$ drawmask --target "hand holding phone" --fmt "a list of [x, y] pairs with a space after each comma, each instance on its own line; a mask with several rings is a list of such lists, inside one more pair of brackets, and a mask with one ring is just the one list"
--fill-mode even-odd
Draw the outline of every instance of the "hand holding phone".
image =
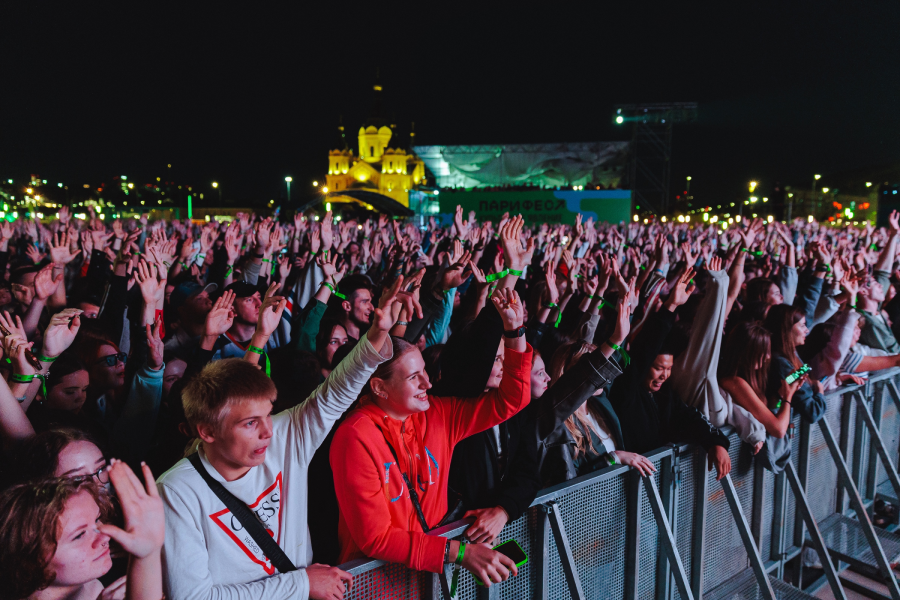
[[[475, 581], [478, 585], [484, 585], [482, 577], [487, 576], [489, 583], [499, 583], [509, 578], [510, 574], [517, 575], [519, 566], [524, 565], [529, 559], [518, 543], [514, 540], [510, 540], [491, 549], [485, 545], [473, 544], [467, 545], [463, 566], [473, 573]], [[470, 553], [473, 549], [473, 564], [467, 565]], [[488, 562], [483, 562], [486, 558]]]

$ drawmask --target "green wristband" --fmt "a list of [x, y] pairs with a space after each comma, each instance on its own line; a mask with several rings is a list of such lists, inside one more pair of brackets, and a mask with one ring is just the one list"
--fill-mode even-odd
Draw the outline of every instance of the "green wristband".
[[487, 275], [485, 279], [487, 282], [491, 282], [495, 281], [504, 277], [509, 273], [508, 269], [504, 269], [504, 270], [497, 273]]
[[457, 556], [455, 562], [456, 565], [462, 565], [464, 557], [466, 547], [465, 543], [460, 542]]
[[10, 381], [17, 383], [29, 383], [33, 381], [36, 375], [25, 375], [17, 373], [12, 373], [10, 377]]
[[57, 360], [58, 356], [54, 357], [49, 357], [41, 355], [40, 356], [39, 354], [38, 359], [40, 362], [51, 363]]
[[342, 300], [346, 299], [346, 295], [343, 294], [337, 291], [337, 289], [329, 283], [327, 282], [323, 282], [323, 285], [330, 289], [334, 296]]
[[249, 351], [257, 354], [262, 355], [264, 354], [264, 350], [261, 348], [251, 345], [249, 345], [247, 350]]
[[558, 305], [556, 303], [548, 302], [543, 305], [544, 307], [550, 309], [557, 308]]
[[508, 274], [513, 275], [519, 277], [521, 277], [523, 273], [523, 270], [517, 270], [509, 268], [507, 270]]
[[607, 344], [614, 350], [619, 352], [622, 358], [622, 361], [625, 368], [629, 367], [630, 361], [630, 357], [623, 347], [611, 342], [612, 341], [607, 341]]

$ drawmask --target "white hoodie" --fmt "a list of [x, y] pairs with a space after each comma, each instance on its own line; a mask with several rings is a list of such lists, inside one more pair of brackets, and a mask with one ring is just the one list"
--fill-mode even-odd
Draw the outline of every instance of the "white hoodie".
[[170, 600], [307, 599], [309, 594], [309, 582], [304, 568], [312, 559], [307, 520], [308, 464], [336, 421], [353, 402], [378, 365], [391, 357], [393, 350], [389, 337], [379, 355], [365, 335], [353, 350], [305, 402], [272, 418], [273, 434], [263, 463], [238, 480], [227, 482], [206, 459], [201, 448], [201, 460], [210, 475], [251, 508], [298, 570], [287, 574], [278, 573], [238, 522], [210, 489], [187, 459], [183, 459], [158, 479], [158, 487], [166, 508], [166, 533], [163, 556], [165, 594]]

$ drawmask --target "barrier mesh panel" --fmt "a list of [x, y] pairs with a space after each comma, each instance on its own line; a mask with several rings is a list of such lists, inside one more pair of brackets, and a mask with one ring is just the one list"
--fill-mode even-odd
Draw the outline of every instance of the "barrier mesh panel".
[[[810, 428], [809, 467], [807, 485], [807, 497], [814, 517], [817, 521], [821, 521], [836, 511], [837, 484], [837, 469], [819, 426], [815, 425]], [[841, 424], [842, 396], [832, 396], [827, 399], [825, 416], [834, 434], [835, 439], [840, 443], [841, 435]], [[849, 447], [852, 452], [852, 426]]]
[[[785, 550], [789, 549], [793, 544], [793, 536], [796, 511], [796, 503], [788, 485], [787, 488], [787, 498], [784, 517], [785, 546]], [[801, 421], [800, 416], [795, 414], [792, 418], [793, 431], [791, 460], [798, 474], [800, 473], [800, 435]], [[772, 535], [779, 535], [776, 531]]]
[[512, 539], [516, 540], [529, 558], [528, 562], [519, 568], [517, 576], [513, 577], [499, 585], [500, 597], [505, 599], [516, 600], [530, 597], [531, 591], [535, 589], [536, 571], [534, 564], [536, 556], [535, 548], [540, 548], [537, 538], [537, 520], [542, 514], [539, 508], [531, 508], [521, 517], [503, 529], [496, 543], [501, 543]]
[[[765, 562], [771, 559], [771, 544], [773, 529], [774, 510], [775, 476], [771, 471], [763, 470], [763, 489], [760, 496], [762, 503], [762, 511], [761, 534], [760, 538], [761, 542], [760, 552], [762, 560]], [[759, 510], [758, 506], [753, 508]]]
[[395, 564], [389, 564], [353, 577], [353, 588], [350, 594], [344, 597], [353, 600], [367, 600], [377, 598], [397, 600], [416, 600], [426, 597], [424, 583], [427, 577], [430, 581], [429, 575], [412, 571], [401, 565]]
[[[748, 558], [721, 483], [716, 480], [716, 471], [707, 472], [708, 500], [706, 531], [706, 549], [704, 558], [703, 589], [713, 589], [748, 566]], [[742, 443], [735, 433], [730, 436], [731, 446], [729, 452], [732, 464], [731, 477], [746, 520], [749, 526], [752, 505], [753, 487], [752, 457], [749, 447]]]
[[[880, 427], [882, 439], [889, 456], [892, 460], [896, 469], [898, 465], [898, 452], [900, 452], [900, 413], [898, 413], [897, 406], [890, 394], [890, 389], [884, 389], [882, 408], [882, 415]], [[881, 465], [879, 460], [879, 466], [878, 475], [876, 479], [877, 485], [888, 481], [887, 473]]]
[[[679, 459], [679, 466], [680, 472], [677, 491], [676, 520], [676, 545], [682, 561], [686, 575], [690, 578], [692, 563], [693, 526], [697, 481], [696, 466], [701, 450], [694, 449], [691, 451], [682, 453]], [[672, 587], [676, 599], [680, 599], [681, 595], [673, 581]], [[701, 471], [698, 476], [704, 477], [706, 473]]]
[[[642, 490], [640, 498], [640, 521], [639, 558], [638, 597], [642, 600], [652, 600], [655, 596], [658, 538], [658, 527], [646, 494], [648, 490]], [[661, 460], [654, 461], [657, 472], [652, 476], [659, 490], [659, 472], [661, 465]], [[666, 560], [663, 558], [664, 552], [659, 552], [660, 560]]]
[[[747, 569], [722, 584], [716, 589], [704, 594], [704, 600], [760, 600], [764, 597], [760, 592], [758, 583], [751, 569]], [[769, 577], [770, 581], [777, 599], [782, 600], [800, 600], [815, 598], [782, 581]]]
[[[611, 598], [622, 597], [624, 593], [624, 573], [626, 506], [625, 477], [621, 475], [576, 491], [560, 499], [559, 503], [564, 525], [586, 598]], [[569, 593], [554, 537], [551, 532], [549, 554], [549, 598], [568, 598]], [[531, 595], [524, 595], [517, 598], [527, 598]]]

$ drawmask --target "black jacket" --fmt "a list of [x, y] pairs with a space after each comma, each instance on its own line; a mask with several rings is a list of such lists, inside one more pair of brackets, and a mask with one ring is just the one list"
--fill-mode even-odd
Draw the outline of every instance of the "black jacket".
[[[519, 517], [530, 505], [540, 488], [536, 459], [537, 451], [530, 411], [526, 409], [500, 426], [501, 437], [505, 445], [505, 466], [501, 471], [498, 459], [495, 434], [492, 429], [473, 435], [457, 444], [452, 457], [449, 478], [448, 505], [451, 510], [462, 500], [464, 510], [502, 506], [512, 521]], [[492, 304], [488, 304], [479, 313], [475, 320], [465, 328], [452, 334], [441, 355], [441, 379], [432, 389], [432, 395], [476, 398], [484, 391], [502, 338], [503, 326], [501, 318]]]
[[729, 447], [729, 440], [724, 434], [711, 424], [703, 414], [695, 408], [686, 406], [677, 396], [667, 380], [658, 392], [651, 392], [644, 388], [644, 381], [675, 321], [675, 314], [662, 307], [656, 314], [651, 315], [632, 345], [631, 363], [613, 384], [609, 392], [610, 403], [620, 420], [625, 451], [644, 454], [672, 442], [687, 442], [696, 443], [707, 449], [713, 446]]

